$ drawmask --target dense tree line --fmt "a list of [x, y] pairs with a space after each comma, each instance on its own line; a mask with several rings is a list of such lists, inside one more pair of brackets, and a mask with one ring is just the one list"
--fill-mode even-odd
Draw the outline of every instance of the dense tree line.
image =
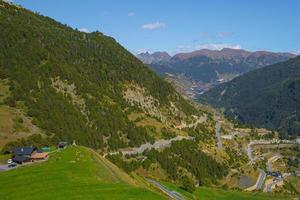
[[[216, 181], [224, 176], [228, 173], [228, 168], [225, 164], [217, 162], [214, 158], [203, 153], [196, 143], [194, 141], [186, 140], [179, 141], [173, 142], [171, 146], [160, 151], [154, 149], [144, 152], [145, 159], [141, 160], [133, 159], [136, 157], [132, 156], [126, 159], [121, 154], [113, 155], [109, 155], [108, 158], [118, 166], [124, 169], [127, 173], [133, 171], [140, 167], [148, 169], [151, 163], [159, 163], [162, 168], [166, 171], [168, 176], [172, 179], [176, 181], [181, 182], [183, 186], [189, 191], [193, 191], [193, 187], [190, 185], [196, 185], [196, 182], [200, 185], [210, 185], [216, 183]], [[186, 173], [190, 174], [194, 177], [196, 181], [195, 183], [191, 178], [186, 175]]]
[[182, 174], [178, 173], [179, 167], [184, 168], [194, 176], [200, 185], [208, 185], [216, 182], [216, 180], [224, 176], [227, 172], [227, 168], [224, 164], [219, 163], [211, 157], [202, 152], [201, 150], [195, 142], [191, 140], [184, 140], [180, 141], [174, 141], [171, 146], [161, 151], [152, 150], [146, 153], [147, 158], [152, 161], [156, 161], [167, 171], [171, 178], [175, 180], [181, 178]]

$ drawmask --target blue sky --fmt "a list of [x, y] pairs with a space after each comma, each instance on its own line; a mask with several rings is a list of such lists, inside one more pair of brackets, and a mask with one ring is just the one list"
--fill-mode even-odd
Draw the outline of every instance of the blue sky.
[[13, 0], [13, 2], [31, 10], [35, 11], [76, 28], [86, 31], [92, 31], [99, 30], [105, 34], [113, 37], [130, 51], [134, 53], [144, 51], [167, 51], [173, 54], [177, 52], [190, 51], [203, 48], [216, 49], [220, 49], [224, 47], [241, 48], [253, 51], [256, 50], [264, 50], [294, 52], [300, 52], [300, 1], [296, 0], [192, 0], [86, 0], [82, 1], [76, 0]]

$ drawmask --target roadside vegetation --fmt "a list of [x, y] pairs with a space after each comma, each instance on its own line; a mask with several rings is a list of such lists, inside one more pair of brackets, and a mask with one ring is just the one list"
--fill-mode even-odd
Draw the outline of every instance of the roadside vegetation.
[[293, 197], [286, 195], [288, 196], [277, 194], [269, 194], [258, 192], [249, 193], [237, 190], [228, 190], [215, 188], [201, 187], [196, 188], [196, 190], [192, 194], [184, 190], [179, 186], [170, 183], [164, 182], [163, 185], [167, 187], [169, 189], [175, 191], [179, 193], [184, 197], [188, 199], [210, 200], [274, 200], [272, 199], [281, 200], [289, 200]]
[[146, 158], [141, 160], [139, 155], [127, 156], [126, 155], [127, 159], [122, 156], [121, 154], [109, 155], [106, 157], [118, 166], [123, 169], [128, 173], [133, 172], [141, 167], [145, 170], [149, 170], [153, 165], [158, 164], [166, 174], [169, 180], [174, 181], [179, 183], [188, 191], [192, 192], [195, 190], [194, 186], [197, 185], [203, 186], [202, 185], [210, 186], [216, 184], [217, 180], [225, 176], [228, 172], [228, 168], [224, 163], [220, 163], [211, 157], [202, 152], [196, 143], [192, 140], [183, 140], [181, 141], [176, 141], [172, 142], [171, 146], [159, 151], [152, 149], [143, 153], [144, 154], [140, 156]]

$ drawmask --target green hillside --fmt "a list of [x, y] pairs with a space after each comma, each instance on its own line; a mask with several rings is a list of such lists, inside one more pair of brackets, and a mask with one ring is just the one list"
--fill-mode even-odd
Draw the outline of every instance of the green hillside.
[[285, 62], [283, 62], [256, 70], [236, 78], [229, 82], [216, 87], [203, 95], [200, 100], [217, 107], [225, 109], [225, 114], [230, 117], [236, 119], [240, 122], [266, 128], [280, 131], [283, 136], [287, 134], [294, 135], [299, 135], [300, 129], [300, 114], [299, 116], [300, 106], [300, 57], [296, 57]]
[[[144, 127], [138, 126], [127, 117], [132, 113], [142, 112], [150, 118], [170, 126], [183, 120], [189, 115], [196, 112], [194, 108], [175, 92], [171, 85], [162, 80], [119, 44], [113, 38], [106, 36], [99, 32], [87, 33], [80, 32], [46, 17], [31, 12], [27, 10], [1, 1], [0, 6], [0, 87], [10, 89], [1, 103], [0, 114], [2, 110], [8, 112], [2, 107], [8, 105], [11, 109], [24, 114], [24, 118], [32, 120], [32, 125], [41, 128], [40, 132], [49, 137], [46, 142], [54, 143], [60, 140], [72, 141], [76, 140], [79, 144], [95, 148], [117, 149], [123, 147], [138, 146], [148, 141], [154, 141], [154, 136]], [[172, 112], [175, 108], [177, 113]]]
[[[1, 153], [7, 153], [15, 146], [26, 146], [33, 145], [39, 147], [46, 145], [55, 145], [62, 140], [70, 143], [75, 139], [77, 144], [97, 149], [106, 155], [126, 147], [137, 147], [148, 142], [153, 143], [162, 138], [172, 139], [178, 135], [194, 137], [196, 142], [180, 142], [171, 149], [177, 149], [179, 158], [166, 151], [162, 154], [155, 152], [153, 159], [142, 162], [138, 158], [133, 158], [127, 162], [126, 158], [118, 157], [110, 159], [128, 172], [135, 170], [142, 165], [147, 169], [151, 163], [155, 164], [162, 163], [165, 157], [169, 157], [168, 163], [162, 166], [166, 171], [165, 175], [176, 181], [182, 181], [182, 169], [191, 177], [199, 180], [200, 184], [209, 184], [226, 175], [228, 169], [224, 160], [216, 161], [211, 155], [207, 155], [200, 150], [200, 141], [214, 147], [214, 129], [215, 123], [211, 114], [200, 110], [192, 105], [178, 94], [169, 83], [165, 82], [113, 39], [99, 32], [87, 33], [80, 32], [46, 17], [16, 6], [0, 2], [0, 24], [3, 28], [0, 32], [0, 86], [7, 91], [0, 96], [0, 117], [5, 120], [0, 122], [0, 137], [6, 143]], [[180, 152], [180, 148], [190, 148], [191, 151]], [[190, 165], [197, 165], [205, 163], [198, 167], [191, 168]]]
[[131, 178], [112, 164], [87, 148], [81, 147], [68, 147], [67, 149], [51, 154], [50, 159], [43, 163], [39, 163], [0, 173], [0, 200], [17, 199], [82, 199], [86, 200], [91, 199], [164, 199], [164, 197], [145, 188], [140, 186]]

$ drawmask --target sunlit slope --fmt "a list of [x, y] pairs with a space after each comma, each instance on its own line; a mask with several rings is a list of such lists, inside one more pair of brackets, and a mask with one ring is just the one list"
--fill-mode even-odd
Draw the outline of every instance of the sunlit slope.
[[87, 148], [81, 147], [70, 147], [62, 151], [51, 154], [49, 161], [42, 163], [24, 167], [0, 173], [0, 199], [60, 199], [142, 199], [164, 199], [160, 195], [139, 186], [131, 178], [109, 162]]

